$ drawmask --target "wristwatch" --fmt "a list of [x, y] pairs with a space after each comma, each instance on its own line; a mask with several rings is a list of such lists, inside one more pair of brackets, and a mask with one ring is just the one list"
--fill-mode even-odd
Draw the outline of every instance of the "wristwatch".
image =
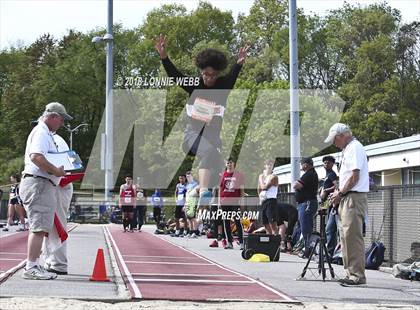
[[340, 191], [338, 193], [339, 198], [340, 197], [342, 197], [346, 195]]

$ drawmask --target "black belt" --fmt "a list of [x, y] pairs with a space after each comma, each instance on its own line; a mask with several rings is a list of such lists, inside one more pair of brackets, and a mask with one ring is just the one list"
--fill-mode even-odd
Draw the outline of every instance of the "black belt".
[[363, 193], [364, 192], [354, 191], [350, 191], [346, 192], [343, 196], [345, 196], [349, 194], [359, 193]]
[[54, 186], [56, 186], [53, 181], [46, 177], [40, 176], [29, 174], [23, 174], [23, 178], [31, 177], [34, 178], [38, 178], [47, 180]]

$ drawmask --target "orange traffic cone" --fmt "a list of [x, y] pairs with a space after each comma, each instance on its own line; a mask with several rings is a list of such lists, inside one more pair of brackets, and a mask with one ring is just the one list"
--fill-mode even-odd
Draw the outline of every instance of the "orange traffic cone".
[[105, 263], [103, 249], [98, 249], [98, 250], [94, 267], [93, 273], [90, 279], [88, 280], [93, 281], [97, 281], [106, 282], [111, 281], [109, 280], [111, 279], [107, 278], [106, 271]]

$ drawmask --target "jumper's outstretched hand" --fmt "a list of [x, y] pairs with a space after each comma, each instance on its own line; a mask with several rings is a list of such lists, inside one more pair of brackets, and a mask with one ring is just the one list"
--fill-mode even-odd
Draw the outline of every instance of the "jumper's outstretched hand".
[[158, 38], [155, 41], [155, 47], [160, 56], [161, 59], [163, 59], [167, 57], [166, 47], [167, 41], [167, 37], [161, 34], [160, 34]]
[[238, 56], [237, 64], [243, 65], [245, 61], [247, 56], [247, 52], [251, 46], [251, 44], [250, 43], [246, 43], [242, 48], [240, 48]]

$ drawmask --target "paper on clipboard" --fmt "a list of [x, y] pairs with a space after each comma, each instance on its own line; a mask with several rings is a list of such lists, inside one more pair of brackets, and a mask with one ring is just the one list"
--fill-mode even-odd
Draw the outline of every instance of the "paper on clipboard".
[[79, 156], [75, 151], [71, 150], [64, 152], [51, 153], [47, 153], [46, 158], [50, 163], [57, 167], [63, 166], [65, 171], [72, 171], [79, 170], [83, 168], [82, 162]]

